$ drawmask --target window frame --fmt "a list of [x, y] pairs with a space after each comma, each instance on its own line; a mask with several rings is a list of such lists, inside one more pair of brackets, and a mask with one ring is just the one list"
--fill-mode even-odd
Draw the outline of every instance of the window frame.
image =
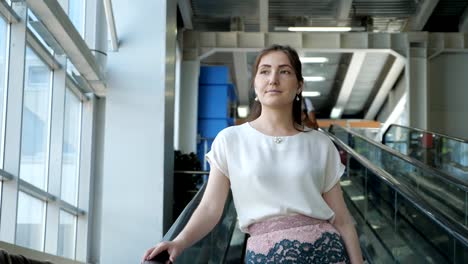
[[[83, 93], [90, 89], [75, 81], [65, 72], [66, 56], [54, 55], [47, 49], [27, 27], [27, 2], [13, 2], [10, 8], [13, 22], [7, 23], [8, 32], [7, 47], [8, 51], [7, 56], [16, 60], [7, 59], [5, 98], [5, 141], [4, 169], [0, 168], [0, 179], [2, 183], [2, 193], [7, 199], [3, 200], [0, 209], [0, 216], [5, 215], [10, 216], [0, 222], [0, 245], [4, 248], [14, 248], [10, 252], [20, 252], [25, 255], [34, 254], [32, 250], [14, 245], [16, 233], [18, 200], [19, 191], [45, 202], [45, 229], [42, 255], [45, 259], [54, 259], [57, 254], [59, 215], [61, 210], [76, 217], [75, 231], [75, 254], [74, 259], [59, 260], [63, 263], [85, 263], [88, 256], [88, 246], [92, 235], [89, 231], [92, 223], [89, 214], [89, 210], [92, 206], [91, 191], [93, 187], [91, 177], [93, 171], [91, 158], [93, 154], [92, 148], [95, 101], [94, 95]], [[25, 67], [26, 47], [30, 48], [51, 70], [51, 100], [49, 104], [51, 118], [48, 143], [49, 153], [47, 162], [49, 169], [48, 173], [47, 187], [43, 190], [19, 178], [21, 143], [23, 99], [23, 91], [25, 83]], [[59, 113], [64, 106], [65, 98], [65, 89], [69, 89], [81, 101], [80, 131], [79, 154], [77, 188], [77, 207], [60, 199], [61, 177], [61, 158], [63, 143], [64, 114]], [[83, 8], [83, 30], [87, 33], [88, 5]], [[52, 137], [61, 134], [61, 141]], [[4, 17], [0, 12], [0, 20]], [[0, 4], [6, 3], [1, 0]]]

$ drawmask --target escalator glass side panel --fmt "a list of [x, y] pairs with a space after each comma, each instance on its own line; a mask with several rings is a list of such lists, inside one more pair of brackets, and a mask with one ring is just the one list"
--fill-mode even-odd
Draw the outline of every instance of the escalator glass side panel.
[[234, 229], [236, 224], [237, 216], [236, 210], [235, 210], [232, 198], [232, 194], [229, 194], [221, 220], [209, 234], [192, 246], [184, 251], [182, 253], [175, 261], [176, 264], [183, 263], [224, 263]]
[[454, 244], [455, 249], [454, 256], [454, 263], [468, 263], [468, 248], [464, 246], [459, 241], [455, 241]]
[[382, 140], [384, 144], [402, 153], [420, 161], [432, 167], [465, 181], [468, 181], [468, 142], [465, 140], [453, 138], [435, 133], [407, 127], [392, 125], [385, 133]]
[[435, 224], [401, 196], [397, 196], [396, 228], [400, 237], [412, 244], [413, 253], [411, 254], [404, 250], [400, 251], [401, 255], [399, 259], [402, 263], [413, 262], [423, 253], [430, 252], [423, 259], [429, 263], [454, 263], [453, 258], [454, 247], [453, 246], [454, 239], [441, 228]]
[[[345, 199], [349, 209], [357, 223], [357, 230], [364, 253], [370, 257], [369, 263], [458, 263], [454, 257], [457, 251], [468, 250], [459, 245], [460, 249], [455, 248], [456, 242], [453, 237], [422, 213], [384, 181], [352, 157], [347, 157], [347, 170], [340, 183], [342, 187]], [[459, 253], [461, 260], [465, 253]]]
[[376, 231], [372, 226], [371, 222], [367, 221], [368, 217], [368, 203], [366, 195], [367, 173], [367, 169], [354, 159], [349, 157], [346, 173], [341, 179], [340, 183], [348, 209], [353, 216], [357, 225], [356, 227], [363, 252], [369, 263], [394, 263], [394, 259], [391, 253], [391, 249], [387, 247], [385, 241], [381, 241], [382, 237]]
[[468, 191], [461, 186], [453, 182], [447, 180], [439, 176], [436, 171], [422, 168], [386, 151], [374, 144], [372, 144], [361, 138], [348, 133], [345, 129], [338, 127], [334, 127], [333, 132], [340, 138], [346, 138], [346, 143], [359, 153], [379, 167], [391, 174], [396, 179], [403, 184], [410, 186], [423, 198], [432, 205], [440, 210], [448, 217], [468, 228]]

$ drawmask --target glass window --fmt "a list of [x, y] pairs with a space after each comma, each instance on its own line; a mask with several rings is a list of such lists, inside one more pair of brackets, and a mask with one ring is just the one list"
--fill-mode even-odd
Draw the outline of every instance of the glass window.
[[72, 259], [76, 258], [75, 257], [75, 245], [76, 227], [77, 217], [62, 210], [60, 212], [59, 234], [58, 239], [58, 244], [57, 255]]
[[20, 171], [20, 178], [46, 191], [48, 162], [50, 122], [51, 92], [51, 71], [31, 49], [27, 48], [26, 53], [24, 97], [22, 124], [21, 152]]
[[3, 161], [4, 139], [4, 119], [5, 111], [6, 85], [7, 63], [8, 60], [7, 55], [7, 43], [8, 35], [7, 25], [5, 21], [0, 17], [0, 168], [3, 168]]
[[[69, 9], [68, 14], [71, 21], [77, 30], [84, 39], [85, 17], [85, 0], [69, 0]], [[80, 75], [79, 74], [75, 67], [70, 61], [71, 60], [67, 59], [67, 73], [71, 75], [73, 71], [76, 75]]]
[[45, 219], [45, 213], [46, 203], [25, 193], [20, 191], [18, 199], [18, 214], [17, 219], [16, 240], [16, 244], [29, 248], [41, 251], [43, 250], [44, 243]]
[[[47, 40], [43, 38], [44, 32], [44, 31], [48, 31], [47, 30], [44, 26], [38, 19], [31, 10], [28, 10], [28, 21], [27, 26], [28, 28], [36, 37], [43, 45], [47, 50], [49, 53], [53, 54], [54, 52], [50, 44], [49, 46], [50, 41], [48, 38]], [[42, 32], [42, 35], [38, 33]]]
[[69, 89], [66, 89], [65, 100], [64, 132], [62, 167], [62, 179], [61, 196], [63, 200], [73, 205], [77, 206], [77, 196], [79, 172], [81, 124], [81, 102], [77, 96]]
[[75, 27], [82, 37], [83, 35], [84, 37], [85, 17], [85, 0], [70, 0], [69, 3], [69, 17]]

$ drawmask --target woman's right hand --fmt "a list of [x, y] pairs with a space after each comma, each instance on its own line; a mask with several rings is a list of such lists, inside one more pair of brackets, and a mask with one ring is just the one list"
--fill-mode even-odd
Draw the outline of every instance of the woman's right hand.
[[169, 255], [169, 261], [165, 263], [174, 263], [176, 257], [180, 255], [181, 253], [185, 248], [181, 242], [179, 241], [166, 241], [164, 242], [158, 243], [158, 244], [151, 248], [146, 251], [141, 262], [142, 263], [145, 261], [153, 259], [154, 257], [164, 251], [167, 251]]

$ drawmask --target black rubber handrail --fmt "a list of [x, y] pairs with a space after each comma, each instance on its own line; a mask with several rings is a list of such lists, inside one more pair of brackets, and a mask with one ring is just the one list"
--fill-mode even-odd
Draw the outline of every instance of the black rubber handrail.
[[[204, 183], [197, 193], [187, 205], [181, 213], [177, 219], [172, 225], [170, 229], [166, 233], [161, 241], [170, 241], [174, 239], [182, 230], [185, 227], [193, 213], [198, 206], [203, 196], [207, 183]], [[159, 264], [162, 262], [152, 260], [143, 262], [146, 264]]]
[[400, 195], [403, 197], [416, 208], [458, 241], [462, 243], [466, 247], [468, 247], [468, 229], [458, 223], [453, 221], [445, 216], [442, 212], [421, 198], [411, 187], [399, 181], [393, 176], [384, 170], [378, 167], [361, 155], [330, 132], [324, 131], [330, 138], [330, 139], [368, 169], [374, 173], [379, 179], [386, 183]]
[[451, 184], [455, 185], [459, 188], [468, 193], [468, 182], [462, 180], [456, 177], [446, 173], [438, 169], [432, 167], [419, 160], [410, 157], [399, 152], [388, 146], [378, 142], [374, 141], [356, 133], [348, 129], [338, 125], [331, 125], [329, 131], [333, 131], [333, 127], [338, 127], [348, 133], [355, 137], [357, 137], [362, 140], [379, 148], [386, 152], [390, 153], [390, 154], [399, 158], [419, 168], [424, 171], [441, 179]]

